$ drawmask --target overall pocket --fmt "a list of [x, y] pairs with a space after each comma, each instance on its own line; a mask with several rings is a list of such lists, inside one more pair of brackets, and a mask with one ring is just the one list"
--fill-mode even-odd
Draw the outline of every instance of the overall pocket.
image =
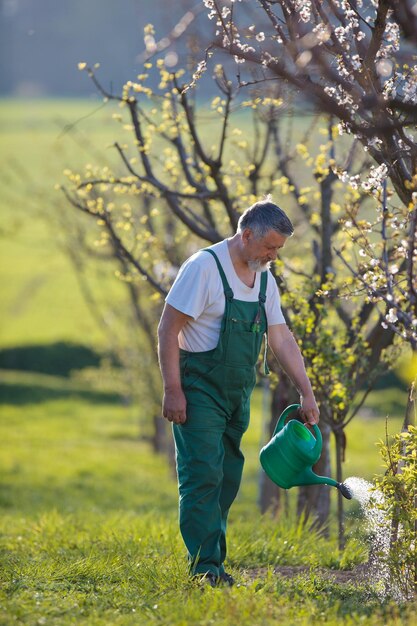
[[210, 360], [206, 360], [188, 355], [183, 358], [182, 355], [180, 361], [181, 382], [183, 390], [186, 391], [196, 387], [201, 379], [206, 380], [218, 364]]
[[250, 330], [250, 325], [247, 321], [244, 326], [240, 321], [232, 318], [230, 321], [230, 330], [228, 334], [226, 352], [224, 360], [225, 364], [240, 367], [255, 366], [260, 352], [263, 337], [263, 333], [259, 332], [254, 332]]

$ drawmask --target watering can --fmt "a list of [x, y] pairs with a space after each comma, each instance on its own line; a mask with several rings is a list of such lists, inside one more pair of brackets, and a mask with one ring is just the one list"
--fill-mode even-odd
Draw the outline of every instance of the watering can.
[[262, 449], [260, 453], [260, 461], [264, 470], [271, 480], [279, 486], [286, 489], [296, 486], [301, 486], [319, 484], [325, 484], [338, 488], [342, 495], [348, 499], [353, 498], [348, 486], [329, 477], [320, 476], [314, 473], [312, 467], [320, 458], [322, 449], [322, 435], [317, 425], [313, 425], [314, 436], [307, 426], [295, 419], [291, 419], [285, 426], [285, 421], [290, 413], [300, 408], [300, 404], [294, 404], [287, 407], [280, 416], [271, 439]]

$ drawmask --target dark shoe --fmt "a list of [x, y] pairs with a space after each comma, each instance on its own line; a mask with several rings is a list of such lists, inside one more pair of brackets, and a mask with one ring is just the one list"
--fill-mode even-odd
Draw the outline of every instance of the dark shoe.
[[203, 574], [198, 574], [194, 576], [194, 579], [197, 579], [201, 584], [206, 585], [213, 587], [217, 587], [217, 586], [219, 579], [213, 572], [209, 571]]
[[235, 584], [235, 580], [234, 579], [231, 575], [226, 572], [222, 572], [221, 574], [220, 572], [219, 578], [220, 582], [225, 584], [231, 587], [232, 586]]

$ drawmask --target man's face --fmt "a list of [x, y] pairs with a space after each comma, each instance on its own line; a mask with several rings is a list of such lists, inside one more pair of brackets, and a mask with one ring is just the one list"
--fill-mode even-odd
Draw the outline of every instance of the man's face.
[[275, 261], [277, 257], [279, 249], [284, 247], [287, 237], [278, 233], [273, 230], [268, 231], [264, 237], [259, 238], [255, 238], [251, 229], [247, 228], [242, 232], [242, 240], [244, 247], [245, 257], [249, 267], [252, 271], [261, 272], [269, 269], [271, 262]]

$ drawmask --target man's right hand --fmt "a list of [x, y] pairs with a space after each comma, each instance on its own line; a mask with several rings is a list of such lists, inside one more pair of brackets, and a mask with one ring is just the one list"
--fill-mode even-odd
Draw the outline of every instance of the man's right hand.
[[162, 409], [163, 416], [168, 420], [177, 424], [183, 424], [186, 420], [186, 399], [181, 386], [180, 363], [180, 356], [178, 338], [180, 331], [191, 318], [168, 304], [166, 304], [158, 327], [158, 354], [164, 387], [164, 393]]
[[181, 388], [177, 388], [175, 389], [165, 389], [163, 399], [162, 412], [164, 417], [169, 421], [178, 424], [183, 424], [186, 420], [186, 398]]

